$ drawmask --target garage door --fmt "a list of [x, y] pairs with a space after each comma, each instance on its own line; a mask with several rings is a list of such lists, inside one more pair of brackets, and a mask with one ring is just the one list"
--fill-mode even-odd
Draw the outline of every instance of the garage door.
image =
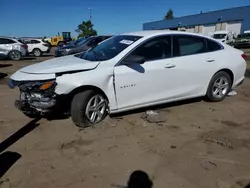
[[237, 33], [235, 34], [240, 34], [241, 32], [241, 28], [242, 22], [240, 21], [236, 21], [238, 22], [228, 22], [227, 25], [227, 30], [230, 31]]
[[212, 35], [210, 34], [214, 32], [216, 27], [215, 24], [210, 24], [212, 25], [204, 25], [203, 28], [203, 32], [202, 33], [207, 36], [208, 36]]
[[186, 27], [186, 32], [194, 33], [195, 31], [195, 27], [188, 27], [187, 29]]

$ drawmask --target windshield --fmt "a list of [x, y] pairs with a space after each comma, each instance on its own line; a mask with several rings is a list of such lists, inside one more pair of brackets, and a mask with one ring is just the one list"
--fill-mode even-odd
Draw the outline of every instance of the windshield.
[[123, 35], [118, 35], [113, 37], [112, 37], [104, 41], [95, 47], [84, 53], [80, 58], [91, 61], [101, 61], [108, 60], [112, 58], [113, 58], [120, 53], [129, 46], [136, 41], [141, 38], [141, 36]]
[[75, 45], [79, 46], [85, 44], [87, 42], [87, 38], [83, 38], [79, 39], [79, 40], [75, 42]]
[[218, 39], [224, 39], [225, 38], [227, 34], [214, 34], [213, 38]]
[[240, 38], [238, 39], [243, 38], [250, 38], [250, 33], [247, 33], [243, 34], [239, 34], [237, 38]]

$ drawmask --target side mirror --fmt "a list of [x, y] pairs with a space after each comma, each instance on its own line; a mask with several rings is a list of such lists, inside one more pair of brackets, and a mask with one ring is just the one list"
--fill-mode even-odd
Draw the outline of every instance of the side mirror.
[[135, 55], [130, 55], [123, 60], [123, 64], [127, 65], [136, 64], [144, 64], [145, 60], [145, 58], [141, 56]]

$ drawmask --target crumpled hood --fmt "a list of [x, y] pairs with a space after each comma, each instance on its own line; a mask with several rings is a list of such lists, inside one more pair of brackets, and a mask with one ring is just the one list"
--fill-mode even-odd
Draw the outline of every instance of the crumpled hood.
[[99, 64], [101, 62], [97, 62], [87, 61], [83, 59], [78, 58], [72, 55], [73, 56], [69, 56], [51, 59], [46, 61], [28, 66], [21, 69], [19, 71], [24, 73], [35, 74], [45, 74], [58, 73], [71, 71], [84, 70], [92, 69], [96, 68]]

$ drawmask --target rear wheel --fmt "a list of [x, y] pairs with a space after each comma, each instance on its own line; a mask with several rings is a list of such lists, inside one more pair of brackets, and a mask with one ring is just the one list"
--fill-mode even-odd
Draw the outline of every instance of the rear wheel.
[[12, 60], [20, 60], [22, 56], [21, 54], [22, 53], [17, 50], [13, 50], [9, 52], [9, 58]]
[[87, 90], [87, 91], [82, 92], [75, 95], [72, 101], [71, 106], [71, 117], [76, 126], [83, 127], [87, 127], [96, 124], [100, 122], [105, 118], [107, 114], [108, 102], [104, 96], [103, 95], [91, 90]]
[[42, 54], [41, 50], [39, 49], [34, 49], [33, 52], [33, 54], [37, 57], [41, 56]]
[[209, 84], [207, 92], [207, 95], [206, 95], [209, 100], [209, 101], [216, 102], [222, 101], [226, 96], [230, 90], [232, 85], [232, 81], [228, 73], [227, 73], [223, 71], [215, 74], [212, 78]]

